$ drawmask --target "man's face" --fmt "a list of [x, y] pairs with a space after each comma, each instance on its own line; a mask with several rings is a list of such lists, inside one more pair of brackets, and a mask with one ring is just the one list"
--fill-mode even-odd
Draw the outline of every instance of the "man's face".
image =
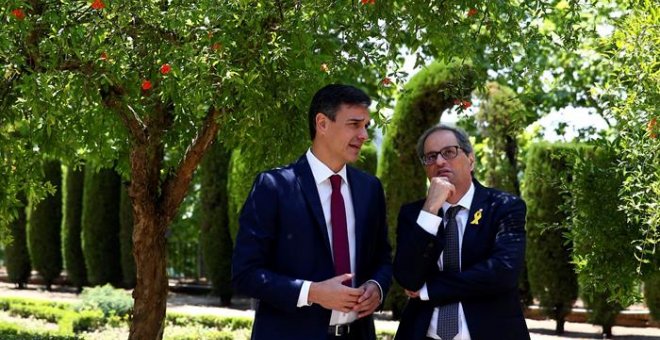
[[[450, 160], [446, 160], [439, 153], [435, 162], [429, 165], [425, 165], [425, 170], [428, 178], [439, 177], [443, 177], [447, 178], [449, 182], [453, 184], [458, 192], [464, 193], [469, 189], [472, 179], [471, 172], [474, 166], [474, 154], [466, 154], [463, 150], [459, 148], [456, 157]], [[447, 148], [459, 145], [455, 135], [452, 131], [440, 130], [434, 132], [427, 137], [424, 144], [424, 154], [439, 152]]]
[[327, 149], [332, 160], [342, 164], [355, 162], [358, 158], [362, 146], [368, 138], [367, 128], [370, 120], [369, 109], [362, 105], [350, 105], [342, 104], [336, 113], [334, 122], [325, 116], [321, 117], [324, 121], [324, 128], [316, 132], [323, 134]]

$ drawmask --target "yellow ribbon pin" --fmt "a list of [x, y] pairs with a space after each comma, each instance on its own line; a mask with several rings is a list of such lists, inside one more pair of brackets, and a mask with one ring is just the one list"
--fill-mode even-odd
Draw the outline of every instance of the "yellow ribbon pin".
[[471, 222], [471, 224], [475, 225], [479, 224], [479, 220], [481, 219], [482, 215], [482, 210], [484, 209], [478, 209], [480, 210], [476, 211]]

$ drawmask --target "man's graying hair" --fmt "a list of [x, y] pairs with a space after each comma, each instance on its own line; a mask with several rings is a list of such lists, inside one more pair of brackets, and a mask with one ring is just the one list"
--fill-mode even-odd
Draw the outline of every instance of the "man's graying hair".
[[[424, 146], [425, 142], [429, 135], [435, 132], [440, 131], [451, 131], [455, 136], [458, 142], [459, 147], [467, 154], [474, 152], [472, 146], [466, 133], [461, 129], [441, 124], [438, 124], [428, 129], [422, 134], [418, 140], [416, 147], [417, 155], [419, 159], [423, 159], [424, 155]], [[435, 151], [440, 151], [438, 150], [432, 150]]]

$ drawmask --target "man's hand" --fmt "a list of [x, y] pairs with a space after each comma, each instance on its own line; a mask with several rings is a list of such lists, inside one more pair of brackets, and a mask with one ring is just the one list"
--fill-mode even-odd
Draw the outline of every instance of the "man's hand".
[[381, 299], [379, 287], [373, 282], [368, 281], [362, 285], [359, 289], [363, 289], [364, 293], [359, 297], [357, 306], [352, 307], [354, 311], [358, 312], [358, 318], [362, 318], [371, 314], [377, 309], [380, 304], [380, 299]]
[[406, 290], [404, 289], [406, 295], [411, 298], [419, 298], [420, 295], [418, 290], [416, 293], [415, 291]]
[[336, 310], [344, 312], [350, 312], [358, 304], [358, 300], [364, 291], [364, 288], [354, 288], [343, 285], [342, 282], [352, 279], [353, 274], [343, 274], [327, 280], [319, 282], [312, 282], [309, 289], [308, 298], [309, 302], [318, 304], [327, 309]]
[[455, 192], [455, 188], [453, 184], [445, 177], [435, 177], [431, 178], [426, 200], [423, 207], [423, 210], [430, 213], [435, 215], [442, 206], [443, 203]]

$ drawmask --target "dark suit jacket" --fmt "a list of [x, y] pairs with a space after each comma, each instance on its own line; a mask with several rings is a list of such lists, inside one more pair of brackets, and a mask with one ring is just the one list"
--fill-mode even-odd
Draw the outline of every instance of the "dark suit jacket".
[[[396, 339], [408, 340], [425, 339], [434, 308], [448, 303], [461, 302], [470, 334], [472, 340], [491, 339], [504, 339], [509, 340], [530, 339], [521, 308], [518, 290], [518, 278], [523, 265], [525, 246], [525, 223], [526, 207], [524, 202], [518, 197], [483, 186], [474, 180], [475, 192], [463, 236], [461, 257], [462, 271], [457, 273], [440, 272], [437, 262], [444, 246], [444, 235], [441, 231], [437, 237], [424, 231], [416, 222], [424, 203], [422, 200], [402, 206], [398, 217], [397, 238], [397, 250], [394, 262], [394, 278], [406, 289], [418, 292], [426, 282], [430, 300], [410, 299], [403, 311]], [[473, 223], [477, 211], [482, 211], [478, 223]]]
[[[236, 292], [259, 299], [251, 339], [326, 339], [331, 312], [318, 305], [296, 307], [303, 280], [322, 281], [335, 276], [327, 228], [315, 181], [306, 157], [303, 155], [296, 163], [259, 174], [241, 212], [232, 266], [232, 281]], [[391, 284], [392, 267], [391, 262], [391, 248], [388, 242], [383, 189], [377, 178], [347, 166], [347, 175], [354, 207], [355, 221], [356, 258], [355, 281], [358, 286], [371, 279], [379, 283], [385, 295]], [[373, 319], [370, 315], [353, 323], [351, 331], [361, 333], [363, 339], [375, 339]]]

